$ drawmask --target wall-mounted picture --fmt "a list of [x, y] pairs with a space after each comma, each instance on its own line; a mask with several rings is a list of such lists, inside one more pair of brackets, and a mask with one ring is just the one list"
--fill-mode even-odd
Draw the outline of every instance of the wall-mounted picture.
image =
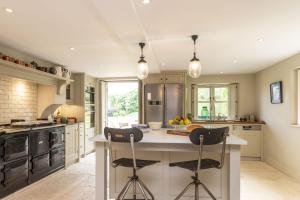
[[271, 103], [274, 104], [278, 104], [283, 103], [283, 98], [282, 85], [282, 81], [276, 81], [278, 82], [271, 83], [270, 88]]

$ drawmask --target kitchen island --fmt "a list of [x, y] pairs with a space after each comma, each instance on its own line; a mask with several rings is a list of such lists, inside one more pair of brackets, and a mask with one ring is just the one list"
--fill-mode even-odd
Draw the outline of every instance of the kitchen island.
[[[190, 142], [189, 137], [174, 135], [168, 135], [165, 129], [157, 131], [152, 131], [145, 133], [142, 141], [135, 145], [136, 157], [142, 159], [160, 160], [160, 163], [145, 168], [138, 171], [138, 174], [152, 192], [157, 200], [169, 200], [174, 199], [183, 188], [191, 181], [190, 176], [194, 174], [190, 171], [174, 167], [170, 168], [168, 163], [172, 162], [197, 159], [197, 155], [198, 147], [194, 145]], [[200, 174], [200, 178], [210, 189], [217, 199], [228, 200], [240, 200], [240, 146], [248, 144], [246, 141], [236, 136], [230, 135], [227, 139], [226, 155], [224, 167], [220, 170], [216, 169], [201, 170]], [[90, 139], [96, 143], [96, 200], [104, 200], [116, 198], [116, 197], [132, 173], [132, 169], [120, 167], [115, 168], [109, 167], [108, 148], [107, 142], [103, 134]], [[129, 157], [131, 154], [129, 144], [113, 144], [113, 155], [114, 159], [124, 157]], [[219, 159], [220, 155], [220, 145], [204, 147], [204, 155], [211, 158]], [[200, 199], [210, 199], [207, 193], [200, 187]], [[191, 189], [182, 199], [193, 199], [193, 192]]]

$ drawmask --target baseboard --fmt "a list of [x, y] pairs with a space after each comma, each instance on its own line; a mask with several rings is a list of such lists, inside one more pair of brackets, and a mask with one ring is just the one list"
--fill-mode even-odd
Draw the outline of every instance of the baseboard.
[[242, 156], [241, 159], [241, 161], [261, 161], [261, 158], [259, 157], [252, 157]]
[[300, 174], [299, 169], [293, 169], [287, 166], [280, 162], [278, 162], [278, 161], [267, 156], [265, 156], [264, 159], [265, 162], [275, 168], [279, 170], [290, 177], [294, 179], [298, 182], [300, 182]]

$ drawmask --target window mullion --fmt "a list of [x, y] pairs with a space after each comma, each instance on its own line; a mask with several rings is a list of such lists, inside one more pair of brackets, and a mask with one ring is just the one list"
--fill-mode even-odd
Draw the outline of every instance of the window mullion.
[[210, 120], [213, 120], [213, 118], [215, 115], [215, 108], [214, 99], [215, 101], [214, 87], [211, 86], [210, 89], [211, 93], [210, 91], [211, 96], [210, 100], [211, 98], [210, 107], [211, 107], [210, 112]]

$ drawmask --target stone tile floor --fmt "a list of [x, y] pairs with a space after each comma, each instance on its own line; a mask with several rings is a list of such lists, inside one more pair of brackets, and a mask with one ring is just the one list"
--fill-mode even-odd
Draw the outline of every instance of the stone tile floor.
[[[13, 194], [4, 199], [7, 200], [95, 200], [95, 158], [93, 153], [85, 158], [79, 163], [69, 167], [67, 170], [63, 170], [44, 179], [39, 182]], [[300, 200], [300, 184], [284, 174], [268, 165], [262, 162], [254, 161], [242, 161], [241, 166], [241, 200]]]

